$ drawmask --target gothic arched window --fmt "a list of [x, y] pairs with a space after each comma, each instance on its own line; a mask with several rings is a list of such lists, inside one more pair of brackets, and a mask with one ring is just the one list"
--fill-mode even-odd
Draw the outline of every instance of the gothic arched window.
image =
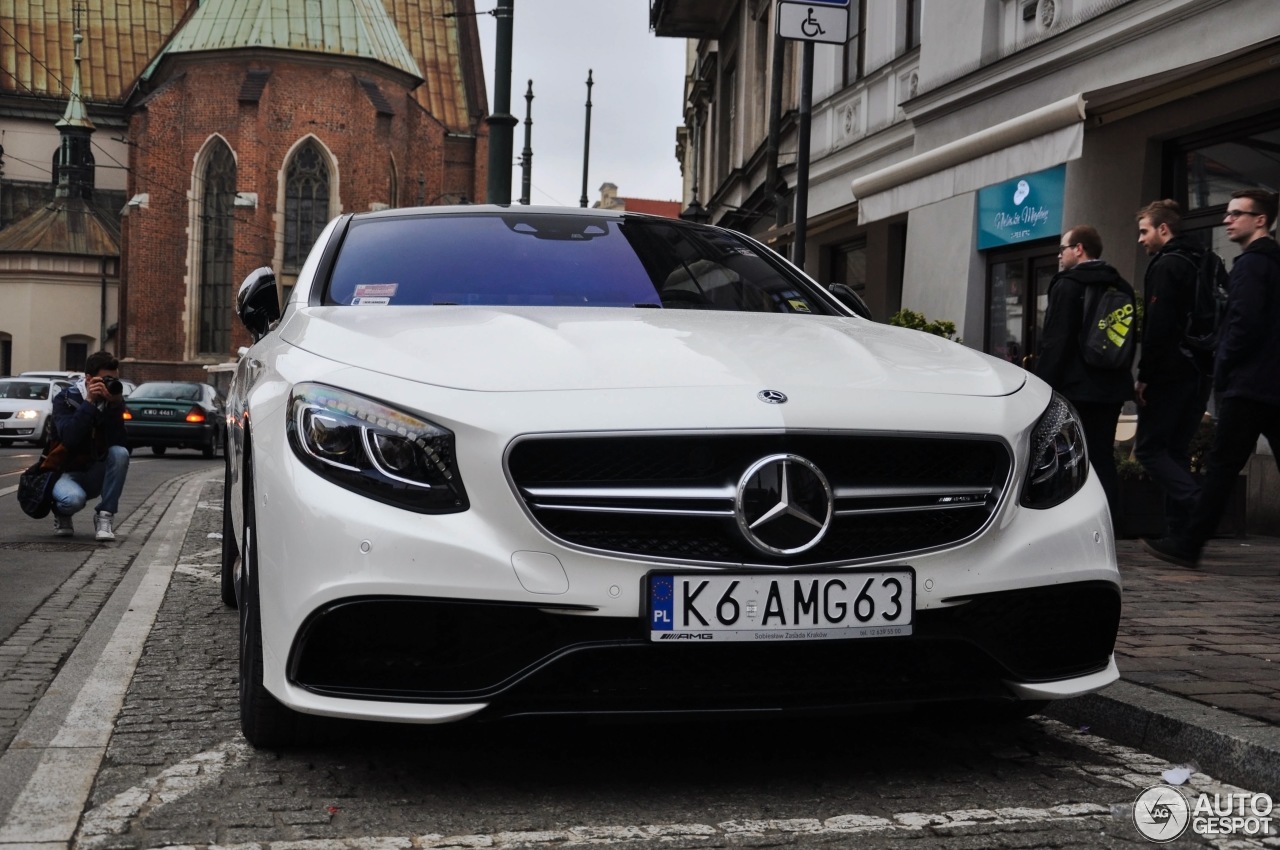
[[295, 272], [300, 269], [308, 253], [329, 220], [329, 171], [319, 146], [312, 140], [308, 140], [295, 151], [288, 164], [285, 185], [284, 272]]
[[225, 354], [230, 351], [230, 334], [232, 310], [232, 284], [234, 249], [233, 229], [236, 186], [236, 164], [231, 151], [224, 141], [215, 142], [205, 162], [201, 185], [201, 230], [199, 297], [199, 352]]

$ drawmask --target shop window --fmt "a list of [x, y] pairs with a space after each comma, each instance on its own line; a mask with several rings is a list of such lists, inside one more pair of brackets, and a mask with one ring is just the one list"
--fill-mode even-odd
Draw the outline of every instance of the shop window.
[[12, 375], [12, 338], [10, 334], [4, 333], [0, 333], [0, 376]]
[[1235, 191], [1247, 188], [1260, 188], [1273, 193], [1280, 189], [1280, 122], [1274, 118], [1264, 122], [1255, 118], [1171, 142], [1165, 149], [1166, 173], [1170, 189], [1167, 194], [1179, 202], [1184, 210], [1183, 232], [1226, 257], [1234, 256], [1238, 249], [1230, 243], [1220, 225], [1228, 202]]
[[988, 256], [988, 284], [986, 337], [984, 350], [988, 353], [1029, 369], [1033, 370], [1038, 339], [1044, 325], [1044, 314], [1047, 307], [1049, 284], [1057, 270], [1057, 256], [1048, 244], [1011, 250], [990, 252]]
[[860, 294], [865, 291], [867, 280], [867, 241], [863, 238], [832, 248], [831, 282], [844, 284]]

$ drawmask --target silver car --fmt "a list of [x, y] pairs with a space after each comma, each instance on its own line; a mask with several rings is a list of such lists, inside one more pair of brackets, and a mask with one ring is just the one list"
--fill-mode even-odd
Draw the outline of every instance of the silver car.
[[47, 440], [52, 431], [52, 401], [59, 392], [70, 385], [70, 381], [40, 377], [13, 377], [0, 379], [0, 444], [26, 441], [42, 446]]

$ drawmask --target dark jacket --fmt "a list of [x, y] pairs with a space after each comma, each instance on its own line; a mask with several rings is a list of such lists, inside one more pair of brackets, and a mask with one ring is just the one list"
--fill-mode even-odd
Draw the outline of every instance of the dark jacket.
[[1214, 369], [1214, 387], [1224, 397], [1244, 397], [1280, 406], [1280, 246], [1269, 236], [1253, 241], [1235, 260], [1231, 270], [1227, 312], [1220, 333]]
[[1147, 268], [1143, 286], [1144, 312], [1142, 320], [1142, 343], [1137, 374], [1138, 382], [1154, 384], [1191, 380], [1210, 374], [1212, 367], [1212, 355], [1206, 352], [1191, 352], [1182, 344], [1195, 291], [1198, 269], [1204, 250], [1200, 244], [1185, 236], [1175, 236], [1152, 258]]
[[58, 393], [53, 402], [54, 438], [66, 448], [61, 468], [65, 471], [82, 470], [105, 458], [108, 446], [127, 446], [123, 415], [124, 405], [99, 405], [85, 399], [83, 395], [83, 381]]
[[1058, 272], [1050, 283], [1044, 324], [1036, 362], [1036, 374], [1070, 401], [1089, 403], [1122, 403], [1133, 397], [1133, 379], [1130, 369], [1097, 369], [1086, 364], [1081, 356], [1080, 339], [1083, 324], [1086, 294], [1093, 288], [1118, 287], [1132, 296], [1133, 289], [1112, 266], [1099, 260], [1081, 263], [1070, 269]]

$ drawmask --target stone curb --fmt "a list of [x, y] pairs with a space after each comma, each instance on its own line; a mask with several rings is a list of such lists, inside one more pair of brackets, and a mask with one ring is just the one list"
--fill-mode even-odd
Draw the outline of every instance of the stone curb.
[[1259, 720], [1242, 716], [1121, 680], [1098, 693], [1052, 703], [1042, 714], [1075, 727], [1178, 764], [1195, 763], [1200, 771], [1248, 790], [1276, 795], [1280, 790], [1280, 728]]

